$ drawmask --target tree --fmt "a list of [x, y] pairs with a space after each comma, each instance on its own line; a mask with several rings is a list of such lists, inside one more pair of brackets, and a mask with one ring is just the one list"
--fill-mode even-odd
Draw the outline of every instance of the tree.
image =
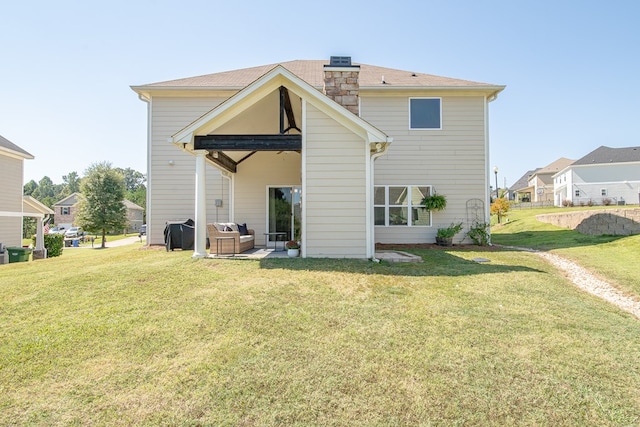
[[68, 174], [63, 176], [62, 178], [64, 182], [65, 189], [64, 190], [67, 196], [80, 191], [80, 179], [77, 172], [73, 171]]
[[105, 239], [107, 231], [123, 230], [127, 224], [127, 217], [126, 208], [123, 202], [125, 194], [125, 187], [123, 175], [111, 167], [111, 163], [106, 162], [92, 164], [85, 172], [85, 176], [82, 180], [80, 186], [81, 194], [77, 219], [78, 224], [87, 231], [96, 233], [100, 232], [102, 236], [102, 248], [105, 248]]
[[498, 218], [498, 223], [501, 223], [501, 217], [508, 212], [510, 207], [510, 203], [507, 199], [503, 198], [496, 198], [490, 207], [491, 214], [497, 214]]
[[124, 176], [125, 190], [125, 199], [126, 199], [144, 208], [146, 218], [146, 176], [140, 172], [139, 172], [130, 168], [123, 169], [119, 168], [114, 169]]

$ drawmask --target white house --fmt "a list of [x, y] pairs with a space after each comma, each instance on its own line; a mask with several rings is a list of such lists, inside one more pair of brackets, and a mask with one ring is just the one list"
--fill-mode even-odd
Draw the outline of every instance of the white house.
[[[258, 244], [265, 233], [279, 231], [302, 242], [302, 256], [368, 258], [375, 254], [375, 243], [409, 243], [434, 242], [437, 228], [459, 220], [467, 227], [478, 221], [489, 221], [488, 106], [505, 87], [362, 64], [352, 64], [350, 57], [332, 57], [330, 61], [300, 60], [131, 87], [148, 106], [148, 160], [147, 231], [149, 244], [162, 244], [166, 221], [195, 218], [195, 257], [205, 256], [206, 223], [222, 221], [245, 223], [256, 231]], [[427, 213], [418, 206], [423, 196], [435, 192], [448, 196], [447, 210]]]
[[554, 198], [556, 206], [560, 206], [564, 203], [570, 202], [575, 205], [584, 204], [637, 204], [640, 200], [640, 147], [634, 147], [614, 148], [601, 146], [554, 175]]

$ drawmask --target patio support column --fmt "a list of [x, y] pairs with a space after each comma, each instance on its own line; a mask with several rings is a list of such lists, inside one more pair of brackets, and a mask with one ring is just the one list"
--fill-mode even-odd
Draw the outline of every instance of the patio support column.
[[195, 186], [196, 193], [195, 196], [195, 230], [194, 252], [191, 258], [202, 258], [206, 257], [206, 192], [206, 150], [195, 150], [196, 157]]
[[38, 250], [43, 250], [44, 248], [44, 233], [43, 229], [42, 218], [36, 218], [37, 229], [36, 230], [36, 242], [35, 249]]

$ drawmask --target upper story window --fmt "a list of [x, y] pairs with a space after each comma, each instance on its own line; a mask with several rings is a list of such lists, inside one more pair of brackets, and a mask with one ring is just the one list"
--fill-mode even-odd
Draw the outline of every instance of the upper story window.
[[61, 215], [69, 215], [70, 213], [70, 207], [61, 207]]
[[435, 129], [437, 130], [442, 128], [442, 119], [441, 98], [409, 98], [410, 122], [410, 129]]

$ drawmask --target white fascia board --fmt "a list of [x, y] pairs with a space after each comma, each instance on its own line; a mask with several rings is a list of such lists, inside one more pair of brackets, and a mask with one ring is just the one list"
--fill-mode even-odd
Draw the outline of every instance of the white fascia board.
[[1, 154], [7, 157], [20, 160], [30, 159], [34, 159], [33, 155], [27, 153], [27, 154], [12, 150], [5, 147], [0, 147], [0, 154]]

